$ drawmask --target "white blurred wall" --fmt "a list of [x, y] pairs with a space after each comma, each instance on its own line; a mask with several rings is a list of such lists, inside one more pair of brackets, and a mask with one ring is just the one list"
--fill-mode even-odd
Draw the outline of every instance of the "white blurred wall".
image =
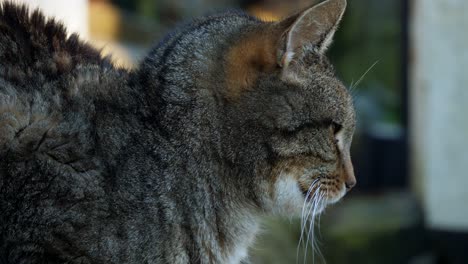
[[62, 21], [67, 27], [68, 33], [78, 32], [83, 39], [88, 39], [88, 0], [14, 0], [17, 2], [22, 2], [32, 7], [39, 7], [48, 16], [55, 17]]
[[412, 17], [411, 34], [412, 38], [411, 57], [411, 87], [410, 98], [412, 133], [411, 138], [413, 153], [412, 166], [415, 177], [415, 186], [420, 192], [425, 209], [427, 223], [431, 228], [452, 231], [468, 231], [468, 33], [468, 0], [446, 0], [442, 1], [422, 0], [414, 0], [412, 7]]

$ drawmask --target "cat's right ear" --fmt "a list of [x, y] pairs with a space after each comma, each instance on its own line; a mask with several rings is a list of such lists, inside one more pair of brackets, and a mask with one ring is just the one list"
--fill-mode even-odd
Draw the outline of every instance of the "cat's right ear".
[[346, 0], [326, 0], [299, 13], [280, 22], [279, 25], [287, 28], [282, 35], [278, 52], [278, 64], [285, 69], [297, 58], [303, 54], [299, 54], [308, 51], [309, 47], [323, 54], [331, 43], [333, 36], [344, 13], [346, 8]]

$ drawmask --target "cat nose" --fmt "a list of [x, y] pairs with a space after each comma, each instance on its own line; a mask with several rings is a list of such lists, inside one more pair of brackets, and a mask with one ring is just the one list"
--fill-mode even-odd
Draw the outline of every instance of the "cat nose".
[[356, 185], [356, 178], [354, 173], [354, 169], [349, 155], [346, 155], [344, 158], [343, 167], [345, 176], [344, 180], [345, 182], [345, 186], [347, 190], [348, 191]]
[[352, 177], [352, 179], [348, 179], [345, 181], [345, 185], [347, 190], [348, 191], [356, 185], [356, 181], [355, 177]]

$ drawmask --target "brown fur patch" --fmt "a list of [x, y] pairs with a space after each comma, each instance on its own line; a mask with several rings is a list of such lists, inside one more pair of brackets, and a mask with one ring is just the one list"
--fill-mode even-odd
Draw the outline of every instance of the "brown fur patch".
[[235, 100], [239, 98], [245, 91], [252, 89], [260, 73], [272, 72], [278, 67], [276, 53], [277, 55], [278, 41], [279, 36], [277, 36], [279, 32], [272, 27], [265, 27], [263, 30], [251, 33], [236, 44], [228, 51], [225, 71], [226, 75], [227, 91], [226, 96], [228, 99]]

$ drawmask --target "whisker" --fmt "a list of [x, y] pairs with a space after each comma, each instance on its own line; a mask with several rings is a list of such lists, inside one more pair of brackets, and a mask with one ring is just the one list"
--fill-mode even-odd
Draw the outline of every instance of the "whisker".
[[[311, 205], [311, 208], [308, 215], [312, 214], [311, 218], [309, 220], [309, 225], [307, 234], [306, 245], [305, 243], [304, 263], [305, 263], [307, 259], [307, 248], [309, 244], [309, 240], [314, 239], [314, 227], [315, 223], [314, 218], [317, 214], [317, 210], [320, 203], [321, 197], [320, 192], [321, 186], [319, 186], [314, 194], [313, 201]], [[312, 254], [314, 254], [313, 242], [311, 243], [312, 249]]]
[[351, 83], [349, 87], [353, 87], [354, 79], [353, 80], [352, 78]]
[[315, 254], [316, 252], [319, 257], [323, 255], [322, 254], [319, 247], [319, 238], [316, 234], [315, 231], [316, 231], [315, 224], [319, 224], [318, 228], [320, 228], [320, 219], [321, 213], [323, 210], [325, 199], [323, 192], [319, 201], [319, 208], [320, 212], [317, 212], [317, 216], [315, 219], [316, 223], [314, 224], [314, 235], [312, 239], [313, 260], [315, 263]]
[[355, 82], [353, 86], [352, 84], [349, 90], [352, 91], [361, 83], [364, 78], [370, 71], [371, 70], [378, 64], [379, 60], [378, 60], [372, 64], [364, 73], [356, 82], [356, 84]]
[[[301, 223], [302, 227], [301, 234], [301, 240], [302, 238], [300, 245], [303, 245], [303, 249], [306, 250], [307, 250], [307, 248], [305, 244], [303, 236], [308, 234], [307, 226], [307, 222], [309, 217], [310, 211], [313, 205], [313, 203], [312, 203], [315, 198], [315, 194], [317, 190], [316, 188], [311, 199], [313, 201], [307, 204], [307, 208], [304, 215], [303, 220]], [[299, 260], [298, 255], [297, 253], [297, 261]], [[316, 185], [314, 184], [313, 184], [314, 186]]]
[[[318, 183], [320, 179], [321, 178], [316, 178], [309, 187], [307, 194], [306, 194], [302, 208], [301, 219], [301, 229], [300, 233], [301, 233], [296, 252], [296, 259], [298, 262], [299, 250], [301, 245], [303, 241], [303, 237], [305, 232], [307, 220], [309, 214], [307, 213], [308, 209], [306, 210], [308, 206], [307, 202], [309, 199], [311, 193], [314, 188]], [[316, 191], [315, 191], [312, 197], [312, 199], [314, 198]]]
[[[326, 197], [328, 197], [328, 189], [324, 190], [326, 191], [325, 194], [322, 194], [322, 198], [320, 202], [321, 203], [320, 206], [322, 208], [322, 212], [319, 212], [317, 217], [317, 221], [318, 227], [317, 226], [318, 231], [318, 235], [314, 235], [313, 242], [314, 242], [313, 247], [313, 253], [315, 253], [316, 252], [319, 258], [323, 261], [325, 260], [325, 259], [320, 249], [320, 240], [319, 240], [321, 235], [320, 230], [320, 221], [324, 206], [325, 206], [326, 201]], [[314, 257], [313, 261], [315, 262], [315, 254]]]
[[[320, 237], [322, 236], [321, 232], [320, 223], [321, 216], [323, 212], [319, 214], [318, 219], [318, 236]], [[324, 197], [328, 197], [329, 191], [329, 189], [325, 189], [325, 192]], [[326, 201], [325, 199], [324, 202]]]

